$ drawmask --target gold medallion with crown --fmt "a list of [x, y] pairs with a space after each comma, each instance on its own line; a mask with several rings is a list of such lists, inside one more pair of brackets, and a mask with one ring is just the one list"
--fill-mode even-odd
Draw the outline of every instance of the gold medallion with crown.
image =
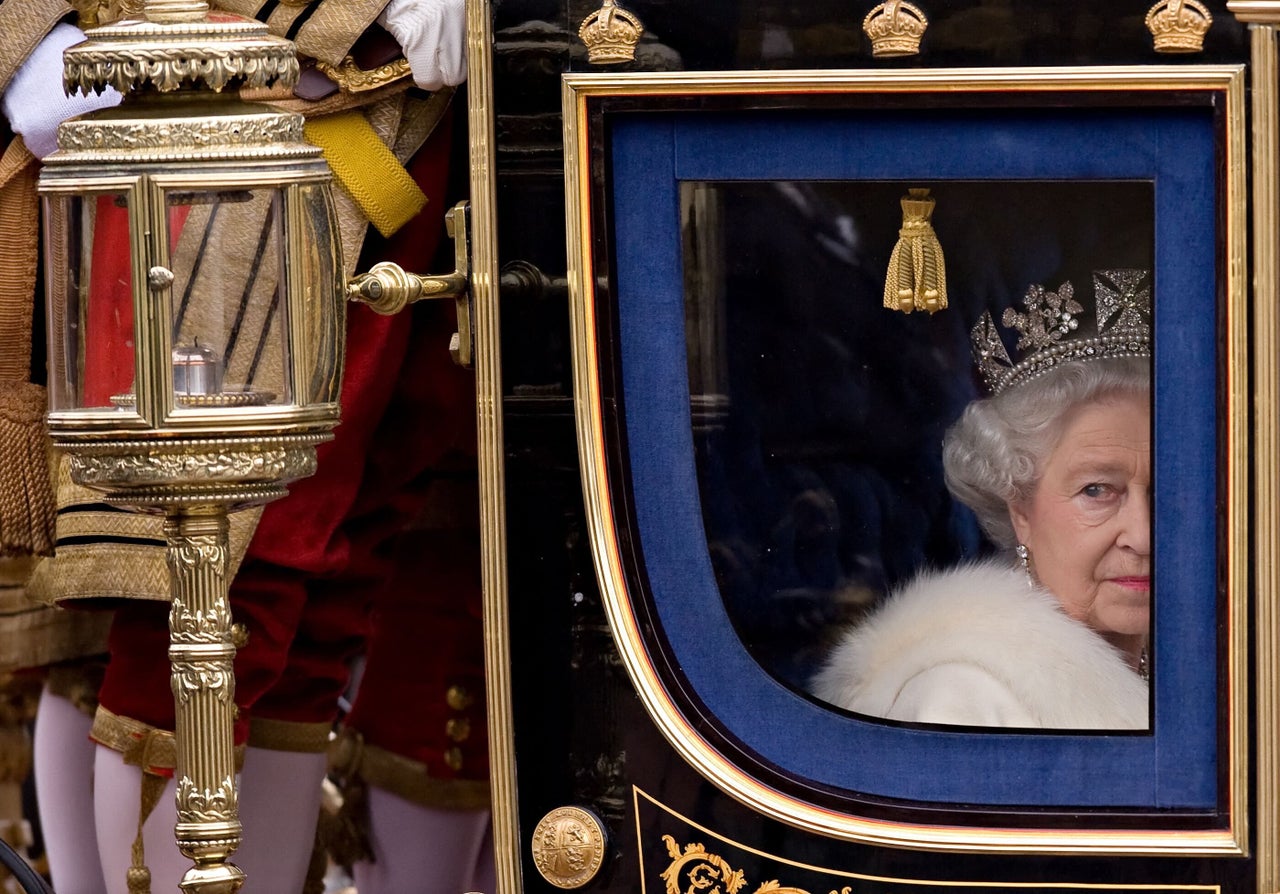
[[1067, 362], [1126, 357], [1150, 357], [1152, 300], [1149, 271], [1137, 269], [1094, 270], [1093, 274], [1096, 330], [1094, 334], [1079, 334], [1085, 308], [1075, 299], [1072, 283], [1063, 283], [1055, 293], [1038, 284], [1030, 286], [1023, 300], [1024, 313], [1010, 307], [1005, 310], [1000, 321], [1019, 335], [1015, 348], [1022, 358], [1014, 363], [990, 312], [985, 312], [971, 331], [971, 343], [975, 364], [993, 395], [1042, 375]]
[[588, 49], [588, 61], [598, 64], [611, 64], [634, 61], [636, 47], [644, 31], [643, 25], [637, 16], [616, 4], [613, 0], [604, 0], [601, 8], [584, 19], [579, 29], [579, 36]]
[[921, 40], [929, 22], [921, 9], [912, 4], [898, 0], [888, 0], [873, 8], [863, 20], [863, 30], [872, 41], [872, 56], [886, 58], [918, 54]]
[[1212, 17], [1207, 8], [1197, 0], [1161, 0], [1150, 9], [1144, 21], [1153, 35], [1155, 51], [1163, 53], [1189, 53], [1202, 51], [1204, 37], [1212, 23]]

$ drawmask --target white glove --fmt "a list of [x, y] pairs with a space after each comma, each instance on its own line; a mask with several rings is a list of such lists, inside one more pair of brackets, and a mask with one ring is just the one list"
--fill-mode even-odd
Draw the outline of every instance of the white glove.
[[456, 86], [466, 80], [466, 31], [465, 0], [390, 0], [377, 21], [395, 37], [409, 63], [416, 86], [428, 90], [436, 90], [445, 85]]
[[122, 96], [110, 87], [101, 94], [67, 96], [62, 87], [63, 50], [84, 39], [83, 33], [72, 25], [61, 23], [55, 26], [17, 70], [4, 93], [0, 97], [0, 108], [14, 133], [21, 135], [29, 151], [40, 159], [55, 151], [57, 127], [64, 120], [75, 115], [118, 104]]

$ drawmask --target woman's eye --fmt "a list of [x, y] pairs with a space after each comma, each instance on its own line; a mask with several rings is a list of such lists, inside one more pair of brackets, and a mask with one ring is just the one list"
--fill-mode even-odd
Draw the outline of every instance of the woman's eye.
[[1097, 483], [1092, 483], [1082, 487], [1080, 494], [1091, 499], [1099, 499], [1108, 496], [1110, 492], [1108, 485]]

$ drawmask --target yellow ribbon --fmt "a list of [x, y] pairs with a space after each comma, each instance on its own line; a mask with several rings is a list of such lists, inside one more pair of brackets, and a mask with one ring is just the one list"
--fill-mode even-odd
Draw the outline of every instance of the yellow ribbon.
[[365, 215], [383, 236], [390, 236], [421, 211], [427, 202], [427, 197], [390, 150], [382, 142], [365, 117], [355, 110], [306, 120], [304, 132], [307, 140], [321, 149], [337, 180], [348, 192]]

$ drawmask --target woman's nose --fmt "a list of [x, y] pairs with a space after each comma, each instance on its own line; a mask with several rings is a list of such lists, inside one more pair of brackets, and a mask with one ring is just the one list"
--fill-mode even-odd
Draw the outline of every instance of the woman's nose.
[[1149, 492], [1145, 489], [1134, 488], [1124, 501], [1119, 513], [1120, 528], [1117, 539], [1117, 545], [1128, 548], [1141, 555], [1149, 555], [1151, 550], [1151, 508]]

